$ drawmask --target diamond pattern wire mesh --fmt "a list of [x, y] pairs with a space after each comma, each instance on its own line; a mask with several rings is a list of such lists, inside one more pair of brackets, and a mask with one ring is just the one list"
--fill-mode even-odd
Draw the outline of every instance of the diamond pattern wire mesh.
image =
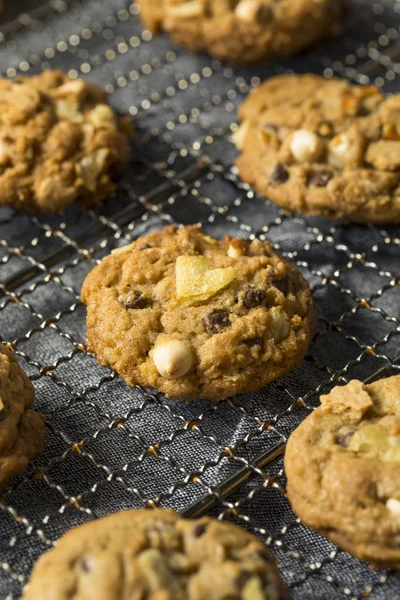
[[[0, 341], [9, 345], [34, 382], [36, 393], [35, 407], [48, 417], [45, 455], [5, 488], [0, 497], [0, 599], [17, 599], [36, 558], [69, 528], [123, 508], [144, 506], [170, 506], [183, 511], [206, 494], [210, 514], [235, 521], [261, 536], [273, 551], [296, 599], [355, 598], [400, 598], [400, 579], [392, 573], [372, 570], [300, 524], [284, 496], [285, 482], [281, 457], [265, 470], [256, 458], [283, 441], [334, 384], [356, 377], [366, 379], [395, 372], [400, 321], [400, 230], [360, 226], [290, 215], [255, 195], [250, 187], [241, 183], [233, 166], [235, 151], [228, 137], [235, 128], [236, 108], [250, 90], [266, 77], [288, 70], [343, 75], [362, 82], [373, 81], [394, 92], [400, 70], [400, 1], [355, 0], [341, 39], [324, 45], [313, 53], [265, 65], [235, 68], [203, 56], [195, 57], [172, 45], [164, 35], [153, 39], [140, 25], [137, 6], [128, 0], [53, 1], [7, 25], [0, 36], [0, 64], [8, 77], [60, 67], [74, 77], [83, 75], [107, 87], [114, 107], [134, 117], [136, 133], [129, 172], [111, 200], [94, 211], [72, 206], [64, 216], [31, 216], [0, 208]], [[269, 238], [279, 252], [296, 263], [310, 283], [319, 312], [319, 328], [307, 358], [293, 372], [259, 392], [214, 404], [198, 401], [186, 406], [140, 388], [130, 389], [85, 351], [85, 311], [78, 298], [85, 274], [110, 250], [169, 222], [202, 224], [209, 234]], [[221, 483], [241, 470], [253, 474], [227, 498]]]

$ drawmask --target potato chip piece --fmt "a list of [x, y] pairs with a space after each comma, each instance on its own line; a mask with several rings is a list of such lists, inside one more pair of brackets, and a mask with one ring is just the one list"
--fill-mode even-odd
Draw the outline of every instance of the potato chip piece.
[[176, 262], [176, 291], [178, 300], [198, 296], [209, 297], [228, 286], [236, 278], [236, 272], [233, 267], [221, 268], [213, 268], [211, 261], [204, 257], [200, 256], [180, 256]]
[[387, 450], [389, 445], [387, 438], [388, 436], [385, 430], [377, 424], [369, 424], [356, 431], [351, 439], [349, 446], [349, 449], [356, 452], [372, 452], [383, 453]]

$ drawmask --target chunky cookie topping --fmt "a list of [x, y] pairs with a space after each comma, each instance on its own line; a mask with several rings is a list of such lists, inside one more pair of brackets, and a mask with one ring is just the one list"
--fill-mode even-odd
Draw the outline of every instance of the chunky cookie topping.
[[117, 117], [113, 109], [107, 105], [105, 91], [86, 81], [70, 79], [59, 71], [47, 71], [38, 76], [24, 77], [14, 81], [0, 80], [0, 203], [24, 209], [57, 212], [74, 202], [93, 204], [100, 202], [113, 190], [129, 154], [128, 132], [130, 123]]
[[321, 398], [321, 406], [310, 415], [290, 437], [285, 458], [285, 465], [288, 482], [288, 496], [294, 509], [305, 523], [313, 527], [353, 554], [378, 566], [391, 566], [398, 568], [400, 557], [400, 483], [400, 376], [394, 376], [366, 386], [357, 380], [335, 388], [328, 395]]
[[22, 472], [27, 466], [30, 461], [42, 454], [45, 431], [44, 418], [30, 408], [34, 398], [34, 389], [30, 381], [13, 356], [4, 346], [0, 345], [0, 485], [4, 484], [8, 479]]
[[274, 560], [262, 542], [246, 531], [230, 523], [207, 518], [194, 521], [183, 520], [171, 510], [132, 510], [118, 513], [74, 529], [61, 538], [54, 549], [42, 556], [35, 567], [28, 586], [23, 596], [23, 600], [51, 600], [86, 600], [90, 597], [135, 600], [274, 600], [290, 600], [291, 596], [280, 577]]
[[171, 397], [189, 399], [197, 396], [216, 399], [259, 388], [296, 365], [303, 357], [311, 338], [314, 321], [314, 310], [309, 289], [298, 271], [273, 252], [269, 243], [256, 240], [250, 243], [227, 236], [222, 242], [205, 235], [197, 226], [182, 228], [170, 227], [137, 240], [125, 248], [117, 249], [89, 274], [83, 286], [82, 297], [88, 308], [88, 348], [96, 354], [101, 363], [111, 366], [131, 385], [139, 384], [155, 387]]
[[242, 153], [237, 162], [242, 179], [255, 186], [259, 193], [270, 198], [284, 208], [301, 212], [335, 218], [347, 218], [357, 221], [400, 221], [400, 138], [398, 127], [400, 96], [385, 98], [375, 86], [354, 86], [344, 80], [325, 78], [313, 75], [284, 76], [271, 78], [251, 94], [238, 111], [243, 122], [233, 136], [233, 141]]
[[146, 26], [153, 32], [164, 30], [168, 32], [176, 42], [184, 45], [196, 52], [206, 50], [220, 58], [243, 63], [262, 60], [274, 55], [292, 54], [318, 41], [339, 31], [339, 22], [346, 9], [349, 0], [320, 0], [311, 2], [307, 0], [159, 0], [140, 0], [141, 15]]

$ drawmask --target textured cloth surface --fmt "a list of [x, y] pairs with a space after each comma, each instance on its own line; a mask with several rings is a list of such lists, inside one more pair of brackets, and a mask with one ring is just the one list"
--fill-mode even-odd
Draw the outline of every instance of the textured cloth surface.
[[[288, 434], [336, 383], [354, 378], [366, 379], [381, 369], [384, 376], [395, 372], [400, 324], [400, 294], [399, 229], [389, 227], [357, 226], [289, 215], [257, 196], [248, 186], [241, 184], [232, 165], [237, 153], [228, 136], [236, 128], [236, 110], [250, 89], [269, 76], [290, 70], [351, 77], [384, 85], [385, 92], [399, 91], [394, 63], [381, 55], [396, 43], [400, 17], [396, 1], [355, 0], [341, 38], [304, 55], [245, 68], [230, 66], [173, 46], [165, 35], [152, 39], [139, 23], [137, 6], [128, 0], [53, 0], [49, 6], [6, 26], [0, 38], [0, 74], [12, 77], [49, 68], [63, 68], [73, 77], [84, 76], [107, 88], [112, 105], [120, 112], [131, 114], [135, 122], [134, 158], [116, 194], [102, 207], [90, 211], [73, 205], [64, 216], [28, 216], [6, 208], [0, 209], [0, 341], [11, 343], [19, 362], [31, 376], [37, 393], [34, 408], [48, 415], [45, 454], [2, 491], [0, 518], [0, 600], [17, 598], [36, 558], [70, 527], [124, 508], [157, 505], [183, 509], [243, 466], [254, 464], [256, 457]], [[79, 300], [81, 283], [90, 269], [112, 249], [168, 223], [200, 223], [211, 236], [268, 237], [278, 252], [296, 263], [310, 284], [319, 313], [318, 331], [307, 358], [292, 372], [260, 392], [217, 404], [195, 401], [187, 406], [138, 389], [130, 389], [84, 350], [86, 312]], [[281, 458], [265, 472], [255, 469], [253, 479], [227, 499], [219, 498], [209, 514], [233, 520], [261, 536], [270, 547], [296, 599], [313, 600], [356, 598], [391, 599], [399, 596], [400, 580], [396, 575], [370, 569], [298, 523], [284, 496], [285, 482]], [[23, 270], [24, 278], [9, 280]], [[56, 251], [56, 259], [45, 259]]]

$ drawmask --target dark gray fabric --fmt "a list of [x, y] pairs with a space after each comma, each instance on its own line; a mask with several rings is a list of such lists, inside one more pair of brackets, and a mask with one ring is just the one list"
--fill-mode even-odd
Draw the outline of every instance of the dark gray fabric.
[[[355, 76], [366, 60], [376, 60], [370, 74], [390, 92], [397, 89], [397, 67], [382, 55], [397, 41], [400, 17], [396, 1], [355, 0], [341, 38], [303, 55], [257, 66], [235, 67], [173, 47], [164, 35], [151, 40], [137, 18], [137, 7], [126, 0], [83, 1], [55, 0], [34, 15], [7, 26], [0, 42], [1, 73], [11, 75], [59, 67], [107, 86], [114, 106], [135, 118], [134, 158], [118, 191], [108, 203], [95, 211], [71, 207], [64, 216], [31, 217], [6, 208], [0, 209], [0, 340], [12, 343], [19, 361], [32, 377], [36, 390], [35, 407], [49, 416], [45, 456], [30, 466], [25, 474], [9, 483], [0, 501], [0, 599], [17, 598], [36, 558], [69, 528], [120, 509], [153, 504], [183, 509], [245, 464], [250, 466], [258, 455], [290, 432], [334, 383], [354, 377], [367, 378], [383, 366], [385, 375], [394, 372], [400, 326], [400, 291], [399, 230], [328, 222], [318, 218], [290, 217], [240, 183], [231, 164], [236, 153], [228, 138], [238, 105], [253, 86], [266, 77], [286, 70]], [[257, 393], [218, 404], [197, 401], [187, 406], [127, 386], [84, 351], [85, 311], [79, 301], [80, 286], [89, 269], [111, 249], [168, 222], [200, 222], [211, 235], [268, 236], [277, 249], [297, 264], [312, 285], [320, 316], [317, 336], [305, 361], [290, 374]], [[213, 508], [214, 516], [232, 519], [262, 536], [276, 556], [283, 574], [297, 599], [363, 598], [400, 599], [399, 577], [370, 569], [298, 523], [283, 495], [285, 484], [281, 460], [268, 469], [270, 480], [258, 472], [252, 481]], [[40, 273], [13, 289], [5, 285], [10, 276], [33, 265]], [[68, 249], [56, 264], [49, 267], [42, 260], [51, 252]], [[128, 220], [114, 214], [130, 205]], [[103, 225], [96, 240], [85, 234]], [[16, 10], [17, 2], [7, 8], [5, 19]], [[310, 408], [301, 407], [298, 397]]]

